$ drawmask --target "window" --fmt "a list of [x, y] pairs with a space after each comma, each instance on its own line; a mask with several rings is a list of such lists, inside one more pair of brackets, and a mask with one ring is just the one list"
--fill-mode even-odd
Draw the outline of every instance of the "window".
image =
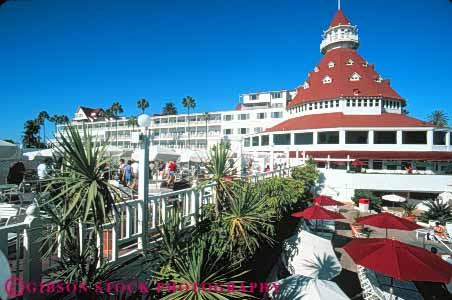
[[433, 138], [434, 142], [434, 145], [446, 145], [446, 132], [444, 131], [435, 131], [434, 134]]
[[281, 103], [274, 103], [270, 106], [272, 106], [272, 108], [279, 108], [283, 107], [283, 104]]
[[250, 147], [250, 138], [245, 138], [244, 142], [244, 146], [246, 147]]
[[350, 66], [354, 64], [354, 61], [352, 59], [348, 59], [346, 63], [347, 66]]
[[264, 146], [268, 146], [269, 144], [269, 137], [268, 135], [265, 135], [261, 136], [261, 145]]
[[336, 107], [339, 107], [339, 100], [336, 100]]
[[312, 132], [308, 132], [306, 133], [295, 133], [294, 140], [294, 144], [297, 145], [309, 145], [313, 144], [313, 134]]
[[356, 107], [356, 100], [352, 100], [352, 106], [355, 107]]
[[271, 99], [280, 99], [281, 97], [281, 92], [272, 92], [271, 95]]
[[375, 100], [375, 106], [379, 106], [380, 104], [380, 100]]
[[330, 107], [327, 105], [329, 104], [326, 100], [325, 104], [325, 108], [326, 108]]
[[318, 108], [318, 104], [316, 101], [314, 104], [314, 109], [317, 109]]
[[374, 160], [373, 163], [373, 169], [376, 170], [382, 170], [383, 168], [383, 162], [379, 160]]
[[224, 115], [223, 118], [224, 121], [232, 121], [234, 119], [233, 116], [234, 115]]
[[257, 113], [256, 116], [257, 119], [265, 119], [266, 117], [266, 113]]
[[233, 129], [224, 129], [223, 132], [223, 134], [228, 135], [229, 135], [233, 134]]
[[332, 78], [329, 76], [325, 76], [322, 82], [324, 83], [322, 84], [328, 84], [332, 82]]
[[352, 81], [358, 81], [362, 78], [361, 77], [358, 73], [355, 72], [350, 76], [349, 80]]
[[310, 86], [308, 82], [304, 82], [304, 86], [303, 84], [304, 89], [308, 89]]
[[258, 94], [253, 94], [249, 95], [250, 100], [258, 100], [259, 96]]
[[274, 134], [273, 137], [273, 141], [274, 145], [290, 145], [291, 141], [290, 136], [290, 134]]
[[319, 108], [322, 109], [323, 109], [323, 102], [320, 102], [319, 104]]
[[375, 131], [374, 134], [374, 144], [397, 144], [397, 132], [395, 131]]
[[427, 144], [427, 132], [425, 131], [406, 131], [402, 133], [402, 143], [405, 144]]
[[248, 134], [248, 128], [240, 128], [239, 130], [239, 134]]
[[282, 112], [271, 112], [271, 118], [282, 118], [283, 114]]
[[263, 128], [261, 127], [257, 127], [255, 128], [254, 129], [254, 133], [259, 133], [263, 131]]
[[310, 103], [309, 104], [309, 110], [312, 110], [313, 109], [312, 105], [314, 104]]
[[348, 107], [350, 107], [351, 101], [352, 100], [347, 100], [346, 105]]
[[259, 146], [259, 137], [257, 136], [253, 137], [252, 138], [252, 145], [253, 147], [258, 146]]
[[368, 142], [368, 132], [366, 131], [346, 131], [346, 144], [367, 144]]
[[330, 131], [328, 132], [319, 132], [318, 135], [318, 144], [339, 144], [339, 132], [337, 131]]
[[319, 72], [319, 68], [317, 66], [314, 68], [314, 72]]
[[333, 68], [335, 65], [336, 64], [332, 61], [331, 60], [328, 64], [328, 68]]
[[369, 107], [373, 107], [373, 101], [371, 98], [369, 101]]
[[238, 117], [239, 120], [248, 120], [249, 118], [249, 114], [239, 114]]
[[375, 82], [381, 83], [383, 79], [380, 75], [376, 78], [375, 77]]

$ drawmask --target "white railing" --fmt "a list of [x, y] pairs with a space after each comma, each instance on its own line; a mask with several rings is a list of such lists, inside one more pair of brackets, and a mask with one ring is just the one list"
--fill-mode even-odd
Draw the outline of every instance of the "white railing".
[[[142, 199], [135, 199], [117, 203], [112, 215], [111, 222], [103, 225], [102, 230], [97, 233], [97, 246], [99, 250], [99, 256], [112, 262], [119, 262], [131, 259], [142, 251], [152, 247], [160, 238], [160, 228], [168, 219], [171, 213], [178, 213], [181, 221], [181, 229], [196, 226], [200, 220], [202, 209], [204, 205], [213, 203], [212, 194], [213, 183], [198, 185], [194, 182], [193, 187], [187, 189], [166, 193], [151, 195], [147, 204]], [[39, 209], [33, 205], [27, 209], [25, 221], [14, 225], [0, 227], [0, 250], [9, 258], [13, 276], [20, 277], [26, 282], [41, 282], [43, 271], [54, 268], [57, 260], [63, 256], [61, 247], [62, 241], [58, 238], [59, 245], [55, 253], [48, 259], [41, 261], [41, 247], [46, 235], [53, 226], [45, 216], [39, 214]], [[240, 178], [249, 182], [258, 182], [264, 179], [277, 176], [286, 177], [291, 175], [292, 168], [287, 168], [270, 172], [251, 175]], [[78, 223], [78, 231], [80, 250], [84, 249], [86, 237], [94, 229], [83, 223]]]

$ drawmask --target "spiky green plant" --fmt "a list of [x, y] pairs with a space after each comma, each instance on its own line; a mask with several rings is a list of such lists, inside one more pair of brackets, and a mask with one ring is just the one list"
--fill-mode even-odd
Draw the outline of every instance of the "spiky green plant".
[[[170, 281], [178, 285], [184, 286], [188, 283], [192, 287], [188, 289], [177, 290], [174, 292], [170, 292], [165, 289], [159, 290], [162, 294], [161, 300], [193, 300], [191, 299], [207, 300], [246, 299], [253, 298], [252, 295], [239, 291], [228, 291], [227, 286], [232, 283], [238, 288], [243, 282], [236, 280], [247, 272], [239, 272], [240, 262], [224, 263], [228, 260], [223, 256], [215, 255], [211, 248], [214, 247], [205, 240], [202, 240], [192, 245], [187, 255], [178, 257], [175, 261], [175, 266], [173, 270], [166, 274], [158, 274], [157, 277], [166, 282]], [[209, 288], [201, 288], [201, 283], [210, 283], [218, 288], [207, 289]], [[199, 284], [197, 289], [193, 289], [193, 283]]]
[[436, 220], [444, 225], [448, 222], [452, 222], [452, 207], [450, 204], [443, 202], [438, 199], [434, 200], [424, 201], [423, 204], [427, 207], [427, 211], [422, 213], [419, 219], [424, 222], [428, 222], [430, 220]]
[[90, 222], [94, 224], [94, 229], [98, 228], [109, 220], [110, 213], [115, 206], [115, 202], [120, 200], [119, 190], [104, 178], [105, 167], [109, 161], [105, 154], [105, 146], [97, 146], [90, 134], [83, 130], [83, 137], [79, 134], [78, 130], [71, 126], [68, 126], [63, 134], [57, 137], [56, 150], [63, 158], [63, 169], [66, 170], [50, 180], [47, 189], [52, 194], [50, 201], [53, 205], [65, 207], [61, 218], [80, 219], [84, 222]]
[[274, 226], [271, 221], [272, 217], [274, 213], [266, 207], [266, 200], [263, 195], [263, 191], [258, 187], [247, 183], [243, 183], [235, 187], [233, 196], [230, 200], [228, 208], [223, 211], [222, 217], [221, 221], [228, 235], [230, 250], [236, 253], [239, 258], [244, 258], [253, 255], [262, 242], [271, 244], [274, 242], [272, 238], [274, 234]]
[[207, 170], [210, 175], [210, 181], [214, 181], [215, 185], [212, 196], [215, 207], [215, 214], [217, 218], [220, 216], [222, 204], [224, 205], [231, 197], [231, 189], [232, 183], [229, 179], [236, 175], [235, 162], [229, 143], [221, 142], [211, 148], [208, 154], [208, 159], [205, 165]]

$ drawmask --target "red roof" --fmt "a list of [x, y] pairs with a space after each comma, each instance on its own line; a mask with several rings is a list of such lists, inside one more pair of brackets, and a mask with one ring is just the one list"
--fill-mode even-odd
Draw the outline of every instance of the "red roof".
[[[306, 151], [305, 154], [312, 157], [317, 158], [327, 158], [329, 154], [331, 159], [341, 159], [341, 158], [345, 159], [349, 155], [351, 159], [368, 159], [391, 160], [429, 160], [448, 161], [452, 161], [452, 152], [438, 151]], [[300, 153], [298, 157], [302, 157], [302, 153]]]
[[338, 10], [335, 15], [329, 27], [330, 28], [341, 25], [351, 25], [351, 23], [348, 19], [343, 13], [342, 10]]
[[237, 103], [236, 108], [235, 106], [235, 110], [241, 110], [242, 106], [241, 103]]
[[384, 113], [380, 115], [346, 115], [340, 112], [336, 113], [319, 114], [302, 116], [286, 120], [266, 130], [271, 132], [278, 131], [300, 130], [343, 127], [434, 127], [433, 124], [426, 122], [400, 114]]
[[82, 109], [82, 110], [88, 118], [94, 118], [99, 117], [101, 112], [103, 113], [104, 112], [102, 108], [98, 108], [92, 109], [94, 108], [82, 107], [81, 105], [80, 109]]
[[[304, 86], [297, 87], [297, 93], [294, 99], [289, 103], [289, 107], [297, 105], [304, 102], [326, 99], [333, 99], [341, 97], [354, 97], [358, 96], [367, 97], [383, 97], [393, 99], [404, 100], [390, 85], [389, 80], [379, 80], [380, 76], [374, 69], [373, 65], [366, 62], [354, 49], [344, 48], [337, 48], [327, 52], [317, 66], [317, 71], [310, 72], [306, 81], [309, 85], [305, 90]], [[355, 72], [360, 77], [359, 80], [351, 81], [350, 78]], [[322, 83], [327, 76], [331, 78], [331, 83]], [[330, 62], [334, 63], [333, 67], [328, 66]]]

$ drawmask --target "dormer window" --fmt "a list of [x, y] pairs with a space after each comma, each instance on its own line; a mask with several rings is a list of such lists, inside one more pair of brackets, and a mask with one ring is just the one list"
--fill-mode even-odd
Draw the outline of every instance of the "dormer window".
[[324, 85], [325, 84], [328, 84], [332, 82], [332, 78], [329, 76], [325, 76], [322, 81]]
[[336, 64], [332, 61], [331, 60], [328, 64], [328, 68], [333, 68], [335, 65]]
[[303, 89], [308, 89], [310, 86], [308, 82], [306, 81], [305, 80], [303, 87], [305, 88]]
[[383, 79], [380, 74], [375, 80], [375, 82], [381, 83], [383, 80]]
[[364, 67], [367, 67], [368, 66], [368, 62], [367, 61], [361, 65]]
[[354, 61], [352, 59], [348, 59], [346, 63], [347, 66], [350, 66], [354, 64]]
[[319, 68], [317, 66], [314, 68], [314, 72], [319, 72]]
[[362, 78], [361, 77], [358, 73], [355, 73], [357, 72], [353, 73], [349, 79], [351, 81], [358, 81]]

